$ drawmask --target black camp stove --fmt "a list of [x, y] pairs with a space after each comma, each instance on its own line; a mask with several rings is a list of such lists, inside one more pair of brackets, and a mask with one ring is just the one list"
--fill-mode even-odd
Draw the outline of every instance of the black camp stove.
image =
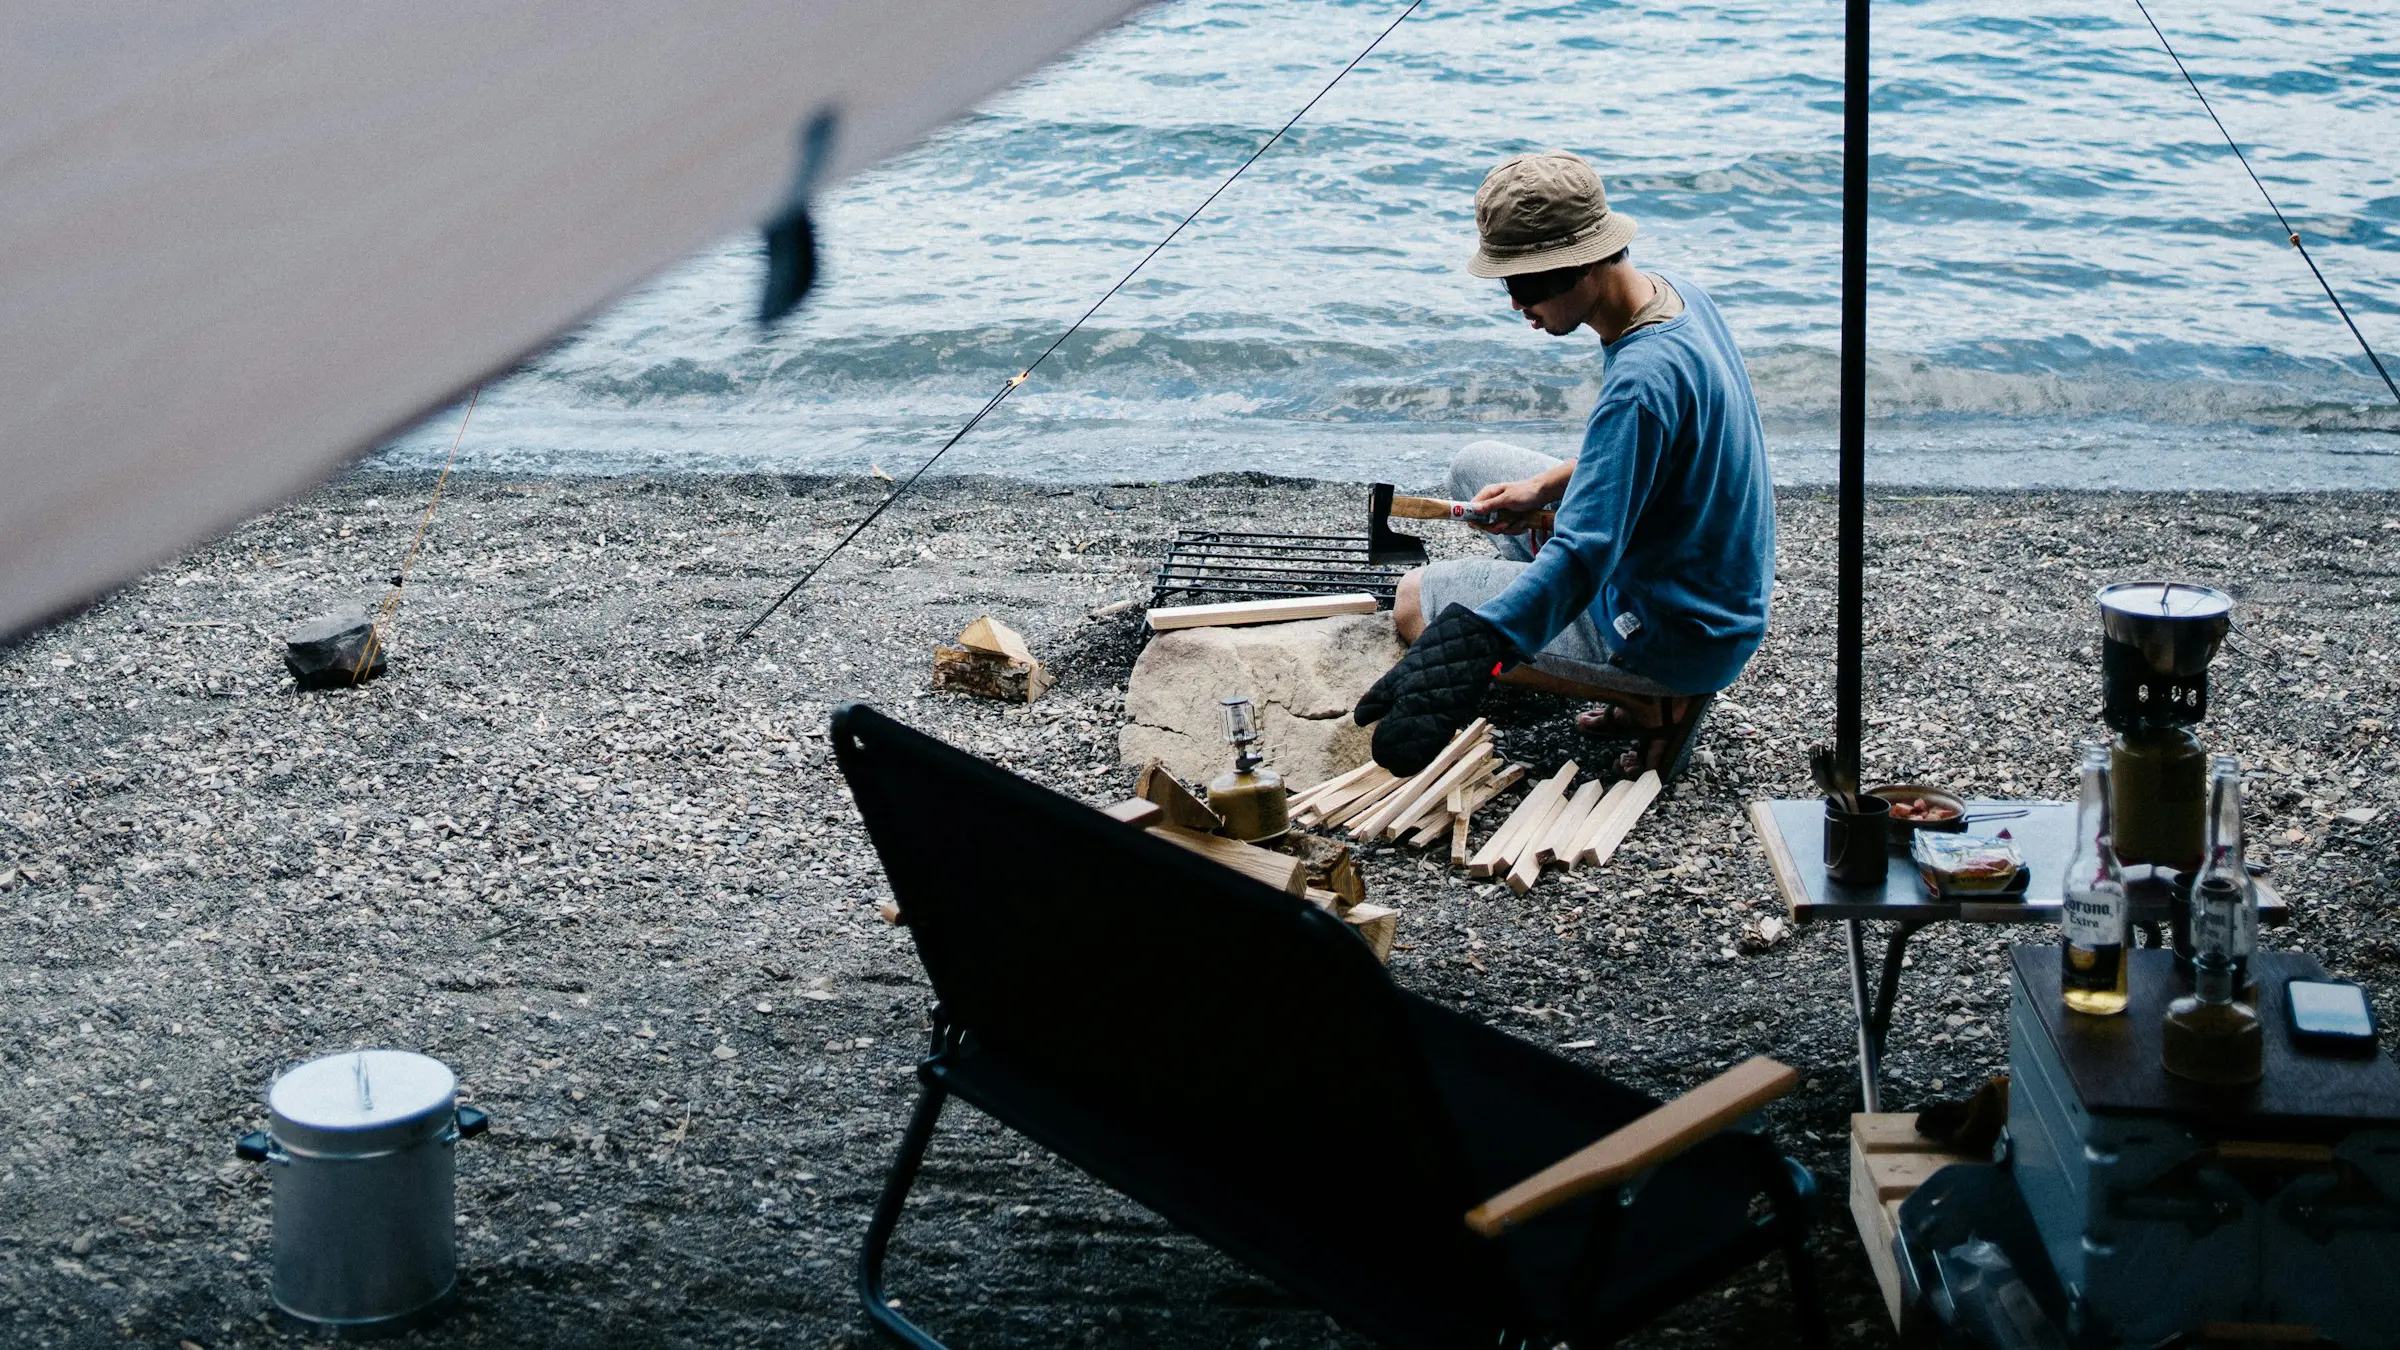
[[1367, 593], [1375, 596], [1382, 608], [1391, 608], [1400, 576], [1428, 560], [1423, 540], [1391, 530], [1388, 524], [1393, 488], [1379, 483], [1370, 492], [1369, 531], [1361, 536], [1184, 529], [1175, 537], [1154, 582], [1151, 606], [1221, 603], [1318, 595]]

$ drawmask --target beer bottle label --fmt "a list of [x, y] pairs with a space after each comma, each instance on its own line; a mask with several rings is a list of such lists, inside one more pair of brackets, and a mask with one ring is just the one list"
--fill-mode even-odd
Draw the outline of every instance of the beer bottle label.
[[2071, 946], [2086, 947], [2120, 945], [2124, 937], [2120, 922], [2120, 898], [2103, 892], [2071, 891], [2065, 896], [2061, 916], [2061, 935]]

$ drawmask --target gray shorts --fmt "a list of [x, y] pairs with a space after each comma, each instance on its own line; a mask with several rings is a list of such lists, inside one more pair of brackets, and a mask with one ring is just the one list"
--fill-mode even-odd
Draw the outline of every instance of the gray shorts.
[[[1497, 557], [1438, 560], [1424, 567], [1420, 580], [1420, 599], [1424, 616], [1430, 621], [1455, 602], [1473, 609], [1501, 594], [1533, 560], [1527, 535], [1493, 536]], [[1617, 665], [1588, 609], [1554, 638], [1529, 663], [1534, 669], [1597, 689], [1647, 697], [1683, 694]], [[1499, 440], [1472, 442], [1452, 458], [1446, 491], [1453, 500], [1468, 500], [1489, 484], [1526, 479], [1556, 466], [1562, 460]]]

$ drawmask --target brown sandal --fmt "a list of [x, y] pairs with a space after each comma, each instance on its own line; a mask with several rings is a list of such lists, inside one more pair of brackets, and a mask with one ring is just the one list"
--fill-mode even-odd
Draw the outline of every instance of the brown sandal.
[[1644, 722], [1633, 708], [1616, 702], [1602, 701], [1576, 715], [1575, 723], [1578, 732], [1599, 738], [1617, 740], [1648, 740], [1659, 734], [1657, 722]]
[[1687, 767], [1699, 730], [1714, 702], [1714, 693], [1664, 701], [1683, 703], [1680, 716], [1667, 714], [1669, 720], [1654, 728], [1648, 728], [1638, 748], [1620, 757], [1616, 767], [1621, 777], [1634, 778], [1646, 771], [1657, 771], [1660, 776], [1662, 788], [1674, 785]]

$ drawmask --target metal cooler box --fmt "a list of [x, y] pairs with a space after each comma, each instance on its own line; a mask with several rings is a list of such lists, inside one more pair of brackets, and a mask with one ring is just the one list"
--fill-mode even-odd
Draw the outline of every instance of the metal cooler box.
[[2166, 950], [2133, 950], [2130, 1006], [2124, 1015], [2097, 1019], [2070, 1013], [2061, 1005], [2056, 947], [2019, 947], [2012, 951], [2009, 1134], [2012, 1169], [2069, 1303], [2071, 1328], [2079, 1345], [2147, 1345], [2212, 1324], [2310, 1329], [2349, 1350], [2400, 1345], [2400, 1068], [2382, 1054], [2356, 1060], [2299, 1053], [2291, 1044], [2283, 1001], [2285, 980], [2325, 976], [2307, 955], [2260, 952], [2252, 964], [2267, 1034], [2266, 1077], [2254, 1087], [2214, 1090], [2173, 1078], [2160, 1067], [2161, 1022], [2167, 1004], [2184, 990]]

